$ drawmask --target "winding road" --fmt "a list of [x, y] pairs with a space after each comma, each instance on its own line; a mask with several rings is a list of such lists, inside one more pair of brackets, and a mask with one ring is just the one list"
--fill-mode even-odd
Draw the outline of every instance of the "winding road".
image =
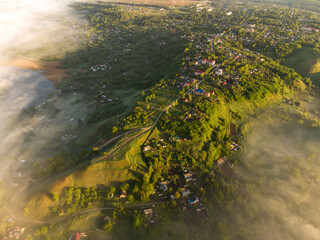
[[[30, 187], [34, 189], [38, 188], [49, 183], [56, 179], [58, 179], [67, 176], [76, 170], [87, 165], [88, 161], [85, 162], [65, 171], [50, 177], [44, 180], [42, 179], [36, 182], [34, 186], [33, 186], [27, 182], [32, 181], [30, 177], [25, 181], [26, 183], [10, 200], [9, 205], [11, 217], [17, 221], [36, 224], [38, 225], [55, 223], [63, 221], [73, 217], [79, 215], [92, 212], [106, 210], [111, 210], [115, 208], [112, 206], [108, 207], [87, 209], [65, 216], [50, 221], [32, 220], [22, 216], [18, 216], [13, 209], [17, 198], [26, 190]], [[162, 115], [169, 109], [173, 106], [173, 102], [178, 101], [182, 98], [180, 96], [170, 104], [163, 109], [157, 117], [152, 125], [148, 127], [136, 128], [116, 136], [102, 144], [97, 148], [100, 150], [110, 144], [116, 140], [121, 138], [133, 132], [142, 130], [135, 135], [129, 138], [119, 146], [100, 159], [93, 162], [95, 163], [105, 160], [110, 157], [114, 156], [117, 152], [131, 141], [135, 139], [144, 133], [148, 131], [153, 129], [157, 124]], [[150, 202], [148, 203], [142, 203], [129, 205], [125, 205], [124, 208], [145, 207], [160, 204], [163, 202]], [[196, 85], [188, 90], [185, 94], [189, 94], [196, 89]], [[198, 86], [207, 78], [203, 78], [202, 80], [197, 83]], [[213, 71], [217, 70], [217, 65], [212, 68]]]

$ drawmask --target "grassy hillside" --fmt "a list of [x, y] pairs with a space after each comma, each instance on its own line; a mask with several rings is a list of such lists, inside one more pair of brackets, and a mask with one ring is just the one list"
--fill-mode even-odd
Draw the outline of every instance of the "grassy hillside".
[[303, 47], [285, 59], [284, 64], [289, 67], [294, 69], [294, 70], [300, 74], [305, 77], [310, 77], [310, 79], [316, 83], [319, 83], [320, 75], [320, 64], [318, 60], [320, 56], [319, 54], [313, 54], [313, 48], [305, 47]]
[[136, 179], [141, 176], [142, 170], [145, 164], [143, 161], [141, 153], [141, 146], [148, 136], [148, 131], [128, 144], [118, 150], [117, 151], [114, 156], [106, 157], [103, 155], [95, 157], [100, 160], [97, 163], [90, 165], [86, 168], [75, 172], [66, 177], [63, 178], [56, 181], [49, 186], [43, 186], [34, 197], [29, 200], [27, 206], [30, 210], [30, 217], [36, 219], [41, 219], [50, 213], [51, 208], [56, 205], [51, 196], [54, 194], [61, 195], [65, 189], [72, 187], [87, 188], [93, 187], [96, 188], [104, 188], [114, 186], [118, 187], [123, 182], [132, 179]]

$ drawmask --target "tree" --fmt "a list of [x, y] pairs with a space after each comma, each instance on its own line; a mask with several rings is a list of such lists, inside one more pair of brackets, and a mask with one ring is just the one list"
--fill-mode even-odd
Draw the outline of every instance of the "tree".
[[134, 196], [133, 195], [129, 195], [128, 197], [128, 201], [129, 203], [133, 203], [134, 201]]
[[42, 227], [36, 230], [34, 234], [36, 236], [43, 236], [47, 235], [48, 229], [46, 226], [42, 226]]
[[141, 228], [144, 224], [144, 219], [145, 221], [144, 217], [140, 211], [136, 210], [135, 211], [135, 212], [133, 220], [133, 226], [138, 229]]
[[130, 186], [128, 183], [125, 182], [121, 184], [123, 185], [120, 186], [120, 190], [128, 191], [128, 190]]
[[181, 194], [177, 191], [176, 190], [174, 197], [175, 195], [175, 199], [179, 199], [181, 196]]
[[111, 187], [109, 191], [109, 193], [115, 193], [116, 190], [115, 187]]
[[54, 193], [52, 194], [52, 198], [54, 202], [58, 202], [59, 200], [59, 195]]
[[115, 126], [113, 126], [112, 129], [112, 133], [116, 133], [118, 130], [119, 129]]
[[24, 208], [24, 210], [23, 215], [26, 216], [30, 215], [30, 211], [28, 207]]
[[109, 220], [104, 224], [103, 229], [105, 232], [109, 232], [112, 231], [113, 227], [113, 225], [111, 221]]
[[306, 87], [304, 83], [304, 82], [299, 79], [295, 79], [293, 83], [293, 86], [297, 89], [302, 90], [300, 91], [305, 91]]

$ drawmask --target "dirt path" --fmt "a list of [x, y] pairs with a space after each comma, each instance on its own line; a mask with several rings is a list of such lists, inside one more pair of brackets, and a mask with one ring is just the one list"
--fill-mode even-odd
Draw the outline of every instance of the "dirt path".
[[[20, 217], [14, 213], [13, 208], [13, 204], [20, 194], [21, 195], [28, 187], [32, 187], [27, 182], [26, 185], [19, 190], [11, 199], [9, 204], [10, 206], [10, 211], [11, 215], [15, 220], [23, 222], [27, 222], [37, 224], [48, 224], [62, 221], [72, 217], [78, 215], [90, 212], [113, 209], [113, 207], [97, 208], [80, 211], [76, 213], [54, 220], [50, 221], [46, 221], [32, 220], [25, 217]], [[107, 146], [114, 141], [122, 137], [135, 131], [141, 130], [143, 131], [133, 136], [128, 139], [122, 144], [100, 160], [99, 161], [105, 160], [110, 157], [115, 155], [117, 152], [119, 150], [125, 146], [130, 142], [146, 132], [153, 129], [157, 124], [162, 115], [169, 109], [173, 106], [170, 104], [163, 109], [157, 117], [154, 122], [150, 127], [146, 127], [134, 129], [116, 136], [102, 144], [97, 148], [101, 149]], [[87, 160], [86, 162], [65, 171], [61, 173], [55, 175], [48, 178], [37, 181], [36, 185], [31, 188], [38, 188], [55, 180], [56, 179], [66, 176], [72, 172], [88, 164]], [[127, 208], [131, 207], [148, 206], [157, 204], [159, 203], [153, 203], [144, 203], [126, 206]], [[195, 87], [190, 89], [185, 93], [187, 94], [191, 93], [195, 88]], [[181, 95], [175, 100], [172, 102], [181, 100]], [[198, 82], [199, 86], [206, 78], [205, 78]], [[216, 67], [212, 68], [215, 69]]]
[[[47, 224], [51, 224], [61, 222], [65, 220], [67, 220], [78, 215], [90, 213], [100, 211], [108, 210], [112, 210], [117, 207], [113, 206], [109, 206], [111, 207], [105, 207], [88, 209], [82, 210], [72, 214], [57, 218], [57, 219], [47, 221], [43, 221], [28, 219], [23, 217], [19, 217], [14, 215], [12, 217], [17, 221], [28, 223], [32, 223], [38, 225]], [[167, 200], [163, 200], [163, 201], [152, 202], [144, 203], [140, 203], [128, 205], [125, 205], [124, 208], [127, 209], [139, 207], [148, 207], [161, 204], [164, 202], [168, 201]]]
[[[11, 199], [9, 204], [11, 216], [16, 220], [22, 222], [26, 222], [36, 224], [46, 224], [58, 222], [65, 220], [74, 216], [90, 212], [113, 209], [113, 207], [97, 208], [81, 211], [55, 220], [49, 221], [32, 220], [25, 217], [19, 216], [13, 211], [14, 207], [15, 200], [31, 185], [26, 182], [26, 185], [21, 188]], [[161, 116], [163, 115], [166, 110], [172, 107], [172, 104], [163, 109], [154, 122], [150, 127], [147, 127], [135, 129], [129, 131], [121, 134], [107, 141], [98, 147], [100, 149], [107, 146], [114, 141], [122, 137], [135, 131], [141, 130], [143, 131], [133, 136], [128, 139], [120, 146], [109, 153], [100, 160], [99, 161], [105, 160], [110, 157], [114, 155], [119, 150], [125, 146], [131, 141], [135, 139], [144, 133], [148, 131], [153, 129], [156, 125]], [[51, 182], [59, 178], [66, 176], [72, 172], [88, 164], [88, 162], [85, 162], [66, 171], [58, 174], [57, 174], [44, 180], [37, 181], [35, 186], [32, 186], [32, 188], [38, 188]], [[142, 203], [144, 204], [129, 205], [125, 207], [130, 207], [147, 206], [157, 204], [155, 203]], [[180, 96], [177, 100], [181, 98]]]

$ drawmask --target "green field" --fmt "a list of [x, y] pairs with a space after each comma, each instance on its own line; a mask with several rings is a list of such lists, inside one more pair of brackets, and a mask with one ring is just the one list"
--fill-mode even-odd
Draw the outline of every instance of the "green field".
[[307, 47], [303, 47], [291, 55], [286, 58], [285, 57], [284, 64], [287, 66], [294, 69], [294, 70], [300, 74], [305, 77], [310, 77], [310, 78], [315, 84], [319, 84], [320, 74], [320, 65], [319, 63], [313, 64], [320, 58], [320, 54], [313, 54], [313, 48]]

